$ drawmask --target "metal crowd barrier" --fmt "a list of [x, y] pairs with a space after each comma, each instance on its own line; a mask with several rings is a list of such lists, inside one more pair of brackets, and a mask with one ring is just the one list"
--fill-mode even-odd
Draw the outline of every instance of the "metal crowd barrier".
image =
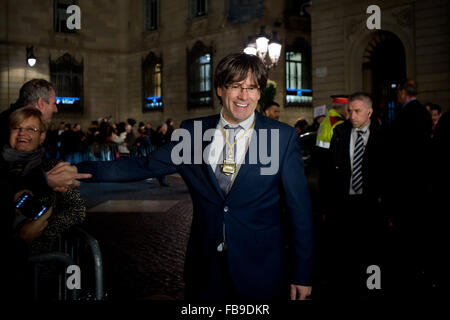
[[[105, 300], [102, 257], [99, 245], [97, 240], [79, 227], [74, 227], [59, 237], [56, 247], [54, 252], [38, 254], [29, 257], [28, 262], [33, 266], [33, 294], [34, 300], [48, 299], [50, 297], [44, 297], [40, 294], [49, 290], [42, 290], [39, 279], [43, 276], [42, 268], [46, 266], [47, 274], [49, 269], [51, 274], [45, 279], [48, 285], [51, 285], [51, 281], [57, 282], [56, 289], [57, 295], [55, 296], [50, 287], [51, 299], [62, 300]], [[66, 283], [69, 276], [66, 272], [68, 266], [75, 265], [80, 268], [81, 280], [81, 289], [69, 289]]]
[[152, 145], [150, 146], [145, 145], [147, 146], [134, 146], [130, 148], [130, 157], [146, 157], [151, 155], [153, 151], [157, 148]]
[[[117, 144], [114, 143], [110, 144], [94, 144], [89, 146], [86, 151], [73, 153], [65, 156], [64, 160], [71, 163], [71, 164], [75, 164], [84, 161], [110, 161], [117, 160], [120, 156]], [[149, 146], [133, 146], [129, 148], [130, 150], [129, 157], [143, 157], [150, 156], [152, 152], [156, 149], [154, 146]]]

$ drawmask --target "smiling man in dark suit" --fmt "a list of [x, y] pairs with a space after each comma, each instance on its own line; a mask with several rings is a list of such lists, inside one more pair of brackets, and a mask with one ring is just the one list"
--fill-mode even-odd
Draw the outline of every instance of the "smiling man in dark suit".
[[[258, 57], [245, 54], [230, 54], [220, 61], [215, 72], [214, 86], [222, 107], [221, 114], [183, 121], [180, 128], [173, 133], [172, 140], [183, 138], [178, 144], [173, 141], [163, 146], [149, 158], [134, 158], [105, 163], [88, 162], [77, 165], [80, 172], [92, 173], [95, 181], [130, 181], [179, 172], [187, 185], [193, 201], [193, 217], [185, 264], [186, 299], [215, 300], [229, 299], [262, 300], [290, 299], [305, 299], [311, 292], [312, 251], [313, 243], [311, 205], [305, 177], [300, 146], [295, 129], [283, 123], [264, 117], [255, 111], [261, 92], [265, 88], [267, 80], [267, 69]], [[285, 199], [290, 218], [290, 245], [292, 256], [288, 257], [280, 220], [280, 199]], [[270, 149], [270, 163], [266, 160]], [[284, 197], [281, 196], [280, 189], [284, 189]]]

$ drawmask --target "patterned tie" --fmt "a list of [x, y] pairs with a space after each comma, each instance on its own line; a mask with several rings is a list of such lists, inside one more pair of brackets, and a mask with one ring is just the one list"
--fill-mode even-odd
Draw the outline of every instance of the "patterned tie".
[[354, 150], [353, 161], [352, 184], [353, 189], [358, 195], [362, 189], [362, 182], [363, 184], [362, 175], [362, 163], [365, 146], [364, 145], [363, 136], [361, 135], [365, 134], [365, 131], [359, 130], [357, 132], [357, 137]]
[[[226, 155], [228, 150], [228, 145], [225, 141], [222, 158], [219, 158], [219, 162], [216, 167], [215, 175], [219, 183], [221, 189], [225, 196], [228, 192], [231, 184], [233, 174], [226, 175], [222, 172], [222, 168], [221, 166], [220, 159], [226, 159]], [[235, 142], [236, 136], [242, 128], [241, 126], [233, 127], [227, 125], [223, 127], [227, 132], [228, 141], [232, 144]], [[233, 155], [233, 160], [236, 161], [236, 144], [234, 144], [233, 147], [234, 148]]]

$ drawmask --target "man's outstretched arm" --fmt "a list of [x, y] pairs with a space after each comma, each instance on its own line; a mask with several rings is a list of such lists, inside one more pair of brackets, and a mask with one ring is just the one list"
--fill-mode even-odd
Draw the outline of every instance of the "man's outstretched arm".
[[167, 143], [158, 149], [148, 157], [137, 157], [120, 159], [115, 161], [89, 161], [76, 164], [79, 173], [87, 173], [92, 174], [93, 178], [86, 180], [88, 182], [117, 182], [138, 181], [153, 177], [161, 176], [171, 174], [177, 172], [177, 167], [171, 162], [171, 152], [173, 147], [173, 143]]

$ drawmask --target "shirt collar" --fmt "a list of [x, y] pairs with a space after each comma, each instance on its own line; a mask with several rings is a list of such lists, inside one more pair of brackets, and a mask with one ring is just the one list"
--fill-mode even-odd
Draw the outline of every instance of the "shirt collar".
[[[255, 117], [255, 112], [253, 112], [247, 119], [237, 124], [240, 125], [244, 130], [248, 130], [252, 124]], [[221, 110], [220, 115], [220, 119], [219, 124], [220, 128], [222, 128], [226, 125], [228, 125], [232, 127], [236, 127], [238, 125], [233, 125], [224, 119], [223, 114], [223, 110]]]
[[362, 131], [363, 134], [367, 133], [368, 129], [370, 125], [371, 121], [369, 120], [368, 124], [364, 127], [360, 129], [354, 128], [353, 129], [355, 132], [360, 131]]

